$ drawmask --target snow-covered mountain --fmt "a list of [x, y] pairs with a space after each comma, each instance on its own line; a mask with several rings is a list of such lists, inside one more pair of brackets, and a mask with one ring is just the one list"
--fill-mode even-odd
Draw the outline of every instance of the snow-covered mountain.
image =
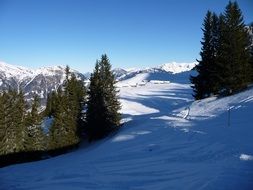
[[197, 64], [196, 62], [190, 63], [181, 63], [171, 62], [173, 63], [168, 63], [155, 67], [148, 68], [142, 69], [132, 69], [127, 71], [122, 69], [114, 70], [115, 75], [117, 76], [117, 80], [119, 81], [117, 85], [120, 87], [123, 86], [131, 86], [142, 85], [149, 81], [154, 82], [162, 81], [165, 82], [182, 82], [189, 83], [189, 77], [191, 73], [192, 75], [195, 71], [192, 70], [195, 66]]
[[188, 63], [181, 63], [171, 62], [173, 63], [168, 63], [160, 65], [160, 66], [144, 68], [145, 69], [130, 69], [126, 70], [122, 69], [114, 69], [113, 71], [118, 81], [122, 81], [130, 78], [135, 77], [140, 74], [148, 74], [150, 75], [156, 73], [155, 75], [159, 74], [157, 73], [162, 73], [168, 76], [165, 78], [168, 80], [174, 75], [181, 73], [190, 71], [194, 68], [197, 63], [198, 62]]
[[[39, 95], [42, 100], [42, 104], [45, 104], [47, 93], [57, 89], [63, 82], [65, 75], [64, 66], [59, 66], [47, 67], [36, 69], [30, 69], [18, 66], [11, 65], [0, 61], [0, 90], [5, 90], [11, 87], [19, 90], [23, 90], [26, 99], [31, 99], [35, 93]], [[144, 80], [154, 80], [173, 81], [177, 77], [179, 73], [183, 73], [189, 71], [194, 67], [196, 63], [177, 63], [176, 62], [164, 64], [156, 67], [141, 69], [136, 69], [126, 70], [118, 68], [113, 70], [117, 80], [121, 81], [125, 80], [126, 81], [132, 78], [135, 82], [136, 77], [140, 79], [139, 84]], [[90, 75], [90, 73], [83, 74], [73, 70], [71, 71], [76, 74], [78, 78], [82, 80], [86, 80]]]
[[[30, 69], [18, 66], [11, 65], [0, 61], [0, 90], [5, 90], [10, 87], [19, 90], [23, 91], [27, 100], [31, 99], [35, 93], [39, 95], [42, 100], [42, 104], [44, 104], [48, 93], [52, 91], [57, 89], [62, 84], [65, 77], [65, 67], [61, 66], [45, 67], [37, 69]], [[73, 70], [71, 70], [72, 73], [73, 71], [80, 80], [84, 80], [87, 78], [82, 74]]]

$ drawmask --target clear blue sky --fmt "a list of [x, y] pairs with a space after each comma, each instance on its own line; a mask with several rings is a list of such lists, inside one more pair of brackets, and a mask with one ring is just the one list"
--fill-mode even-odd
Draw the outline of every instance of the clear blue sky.
[[[119, 67], [126, 68], [151, 66], [173, 61], [182, 62], [192, 62], [199, 57], [202, 23], [207, 10], [211, 10], [219, 13], [223, 11], [229, 0], [0, 0], [0, 60], [12, 64], [35, 68], [52, 65], [64, 65], [68, 64], [71, 68], [76, 69], [82, 72], [92, 71], [96, 60], [104, 53], [108, 54], [114, 68]], [[238, 3], [244, 15], [245, 23], [253, 22], [253, 0], [237, 0]]]

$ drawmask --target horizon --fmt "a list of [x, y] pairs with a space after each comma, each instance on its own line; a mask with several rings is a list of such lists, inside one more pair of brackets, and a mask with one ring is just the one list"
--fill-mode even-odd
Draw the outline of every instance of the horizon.
[[[197, 62], [179, 62], [171, 61], [173, 62], [162, 63], [148, 66], [138, 67], [124, 68], [126, 67], [113, 67], [113, 64], [112, 66], [112, 70], [122, 69], [126, 71], [137, 70], [143, 70], [157, 67], [162, 66], [169, 64], [190, 64], [197, 64]], [[19, 68], [27, 70], [32, 70], [32, 71], [41, 69], [45, 68], [60, 67], [65, 67], [70, 65], [50, 65], [39, 67], [33, 67], [18, 65], [13, 64], [5, 62], [1, 60], [0, 61], [0, 65], [2, 65], [2, 64], [7, 66]], [[93, 70], [89, 71], [79, 71], [75, 68], [70, 67], [70, 69], [78, 72], [84, 74], [93, 72]]]
[[[2, 28], [0, 32], [0, 60], [6, 63], [33, 69], [51, 66], [64, 66], [68, 65], [73, 69], [83, 73], [86, 72], [92, 72], [96, 61], [102, 54], [107, 53], [113, 68], [144, 68], [174, 62], [180, 63], [184, 62], [189, 63], [195, 62], [199, 58], [199, 54], [201, 47], [202, 33], [201, 29], [205, 15], [208, 9], [218, 14], [224, 11], [225, 7], [229, 1], [223, 0], [216, 2], [210, 0], [204, 1], [198, 0], [194, 3], [184, 0], [172, 0], [168, 1], [164, 0], [152, 1], [137, 0], [121, 1], [110, 0], [104, 1], [100, 0], [88, 1], [74, 0], [76, 1], [65, 0], [61, 1], [57, 0], [52, 2], [48, 0], [35, 2], [31, 0], [17, 1], [19, 0], [0, 0], [0, 27]], [[237, 0], [239, 6], [243, 13], [245, 24], [250, 24], [253, 20], [252, 10], [253, 2], [249, 0]]]

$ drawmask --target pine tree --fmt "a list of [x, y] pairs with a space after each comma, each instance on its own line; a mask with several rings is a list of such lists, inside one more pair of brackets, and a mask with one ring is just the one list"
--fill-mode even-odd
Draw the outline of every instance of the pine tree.
[[246, 88], [250, 81], [251, 72], [251, 68], [249, 63], [250, 59], [249, 42], [249, 36], [246, 30], [241, 11], [238, 6], [237, 2], [229, 2], [222, 17], [223, 21], [221, 29], [218, 54], [217, 59], [217, 63], [220, 69], [220, 78], [222, 79], [221, 84], [222, 88], [221, 90], [225, 94], [231, 94]]
[[5, 105], [4, 107], [5, 102], [4, 98], [3, 93], [0, 92], [0, 155], [4, 154], [5, 152], [5, 146], [4, 139], [6, 138], [6, 134], [4, 133], [6, 133], [5, 118], [5, 109], [4, 111]]
[[[25, 128], [26, 128], [25, 124], [26, 110], [26, 103], [24, 97], [24, 95], [22, 91], [20, 91], [17, 95], [15, 91], [14, 100], [16, 99], [16, 103], [12, 110], [13, 110], [12, 116], [13, 115], [12, 121], [14, 126], [15, 126], [17, 131], [16, 135], [16, 139], [17, 151], [18, 152], [26, 151], [27, 144], [26, 143], [27, 134]], [[16, 98], [15, 96], [16, 94]]]
[[82, 115], [82, 111], [84, 106], [86, 93], [85, 87], [83, 81], [78, 80], [74, 74], [70, 72], [70, 69], [67, 65], [65, 72], [66, 77], [64, 82], [63, 89], [59, 88], [56, 94], [48, 100], [47, 107], [47, 112], [52, 114], [54, 120], [51, 128], [50, 129], [50, 145], [51, 149], [60, 148], [71, 146], [78, 144], [80, 141], [81, 134], [80, 133], [80, 127], [82, 124], [83, 120], [81, 119]]
[[0, 114], [1, 120], [1, 131], [2, 136], [1, 141], [1, 154], [5, 154], [21, 152], [26, 151], [26, 146], [25, 142], [26, 137], [25, 122], [26, 107], [25, 106], [24, 96], [22, 92], [18, 92], [14, 90], [9, 89], [7, 92], [3, 92], [3, 93], [0, 98], [3, 104], [1, 106], [2, 111], [4, 111]]
[[72, 120], [74, 128], [73, 129], [75, 132], [76, 130], [76, 134], [79, 138], [81, 135], [81, 126], [82, 128], [84, 124], [83, 117], [83, 111], [85, 103], [86, 93], [86, 89], [84, 85], [83, 81], [77, 79], [75, 75], [75, 74], [72, 73], [70, 78], [66, 86], [66, 90], [65, 90], [68, 101], [68, 105], [69, 115], [70, 116], [74, 119]]
[[67, 126], [69, 126], [69, 139], [72, 139], [72, 144], [78, 144], [80, 141], [81, 133], [80, 135], [81, 131], [80, 129], [83, 124], [82, 116], [82, 112], [84, 105], [85, 101], [86, 91], [83, 81], [77, 79], [75, 75], [75, 74], [70, 72], [70, 68], [67, 66], [65, 70], [66, 76], [64, 88], [64, 95], [67, 101], [66, 108], [67, 115], [65, 120]]
[[67, 135], [67, 127], [65, 126], [66, 108], [66, 100], [61, 89], [59, 88], [57, 92], [56, 105], [54, 119], [52, 126], [50, 127], [49, 138], [50, 138], [49, 147], [51, 149], [55, 149], [65, 147], [69, 145]]
[[12, 111], [12, 98], [9, 90], [8, 92], [3, 92], [1, 95], [0, 101], [1, 103], [0, 107], [1, 111], [0, 115], [1, 135], [1, 145], [0, 154], [4, 155], [7, 154], [15, 152], [14, 146], [15, 142], [16, 133], [16, 129], [12, 124], [12, 119], [11, 115]]
[[223, 15], [222, 13], [219, 18], [215, 14], [208, 11], [204, 20], [203, 29], [204, 36], [202, 43], [202, 48], [200, 53], [201, 59], [196, 67], [197, 75], [190, 78], [194, 92], [195, 99], [201, 99], [209, 96], [213, 94], [217, 94], [228, 95], [239, 91], [247, 87], [247, 86], [252, 80], [252, 68], [250, 64], [250, 41], [248, 33], [246, 30], [242, 14], [236, 2], [229, 2]]
[[218, 41], [218, 35], [219, 31], [217, 26], [218, 24], [218, 18], [215, 13], [208, 11], [204, 20], [203, 29], [202, 28], [203, 34], [203, 41], [201, 42], [202, 46], [200, 54], [202, 60], [198, 60], [199, 63], [195, 68], [199, 75], [195, 76], [191, 76], [190, 78], [191, 82], [193, 85], [192, 87], [194, 91], [194, 95], [195, 99], [201, 99], [209, 96], [213, 94], [217, 93], [217, 85], [215, 82], [214, 78], [217, 78], [216, 73], [217, 73], [216, 60]]
[[90, 85], [88, 91], [87, 114], [86, 120], [88, 128], [88, 135], [90, 139], [97, 139], [103, 137], [113, 130], [117, 128], [120, 124], [120, 116], [119, 112], [120, 108], [120, 103], [118, 99], [117, 90], [115, 86], [116, 81], [114, 76], [111, 70], [111, 66], [108, 58], [106, 55], [102, 55], [101, 60], [96, 62], [95, 69], [91, 76], [90, 81]]
[[39, 112], [40, 102], [39, 98], [36, 94], [34, 97], [34, 99], [32, 105], [31, 112], [28, 113], [26, 119], [27, 140], [28, 147], [27, 150], [30, 151], [41, 151], [46, 149], [46, 144], [45, 139], [46, 141], [46, 136], [44, 133], [42, 128], [41, 127], [42, 122], [42, 118]]

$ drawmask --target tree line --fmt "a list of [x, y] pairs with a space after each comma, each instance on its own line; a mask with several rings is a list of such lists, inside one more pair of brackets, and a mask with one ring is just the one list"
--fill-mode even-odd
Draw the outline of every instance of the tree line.
[[[121, 116], [119, 112], [120, 108], [120, 103], [118, 99], [118, 92], [115, 85], [116, 81], [111, 69], [111, 65], [107, 55], [102, 55], [101, 59], [97, 60], [94, 71], [91, 75], [90, 79], [90, 83], [87, 88], [83, 81], [77, 79], [75, 74], [70, 72], [68, 65], [65, 70], [65, 79], [62, 86], [56, 90], [47, 95], [47, 101], [45, 110], [41, 110], [39, 97], [35, 95], [30, 107], [25, 100], [23, 92], [12, 89], [6, 91], [0, 92], [0, 161], [5, 160], [1, 165], [6, 165], [12, 163], [39, 159], [43, 156], [50, 156], [64, 152], [77, 146], [83, 140], [96, 140], [104, 137], [113, 131], [119, 128]], [[42, 128], [42, 123], [46, 121], [52, 121], [47, 130]], [[10, 161], [6, 161], [7, 157]]]
[[197, 75], [189, 77], [191, 81], [195, 99], [200, 99], [215, 95], [230, 95], [238, 92], [246, 88], [253, 80], [253, 46], [252, 48], [250, 37], [245, 24], [242, 13], [237, 3], [230, 1], [226, 7], [224, 12], [218, 16], [215, 12], [208, 11], [204, 19], [203, 28], [203, 38], [201, 42], [202, 47], [200, 54], [201, 59], [197, 60], [199, 64], [195, 68]]

